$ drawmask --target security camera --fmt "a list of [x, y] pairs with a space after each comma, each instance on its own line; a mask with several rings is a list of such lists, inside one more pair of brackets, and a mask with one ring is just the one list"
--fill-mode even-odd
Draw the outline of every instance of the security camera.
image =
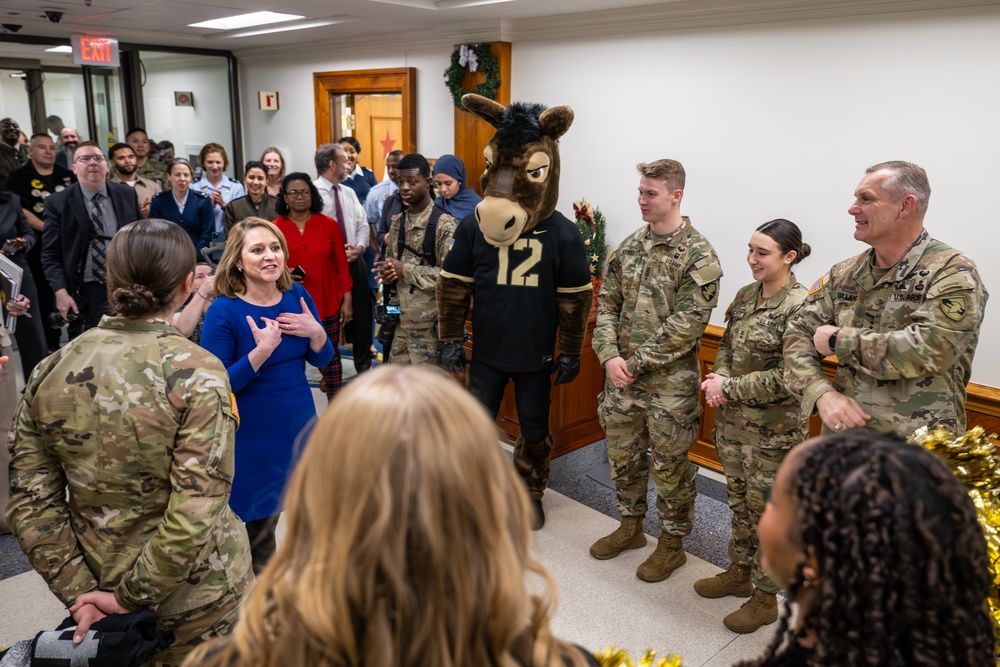
[[12, 33], [17, 33], [22, 29], [23, 25], [5, 23], [1, 25], [4, 31]]
[[49, 22], [54, 23], [60, 23], [64, 14], [62, 11], [49, 10], [45, 10], [45, 15]]

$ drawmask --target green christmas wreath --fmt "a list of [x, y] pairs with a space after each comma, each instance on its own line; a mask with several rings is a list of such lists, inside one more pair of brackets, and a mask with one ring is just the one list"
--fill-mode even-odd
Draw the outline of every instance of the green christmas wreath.
[[484, 82], [476, 86], [474, 90], [466, 90], [461, 87], [466, 71], [466, 65], [462, 63], [462, 47], [456, 48], [451, 55], [451, 64], [444, 73], [446, 84], [453, 98], [455, 106], [464, 110], [461, 99], [464, 94], [473, 93], [494, 100], [501, 84], [499, 73], [499, 63], [497, 59], [490, 51], [488, 44], [479, 44], [472, 46], [466, 47], [467, 52], [474, 54], [477, 62], [478, 68], [486, 78]]

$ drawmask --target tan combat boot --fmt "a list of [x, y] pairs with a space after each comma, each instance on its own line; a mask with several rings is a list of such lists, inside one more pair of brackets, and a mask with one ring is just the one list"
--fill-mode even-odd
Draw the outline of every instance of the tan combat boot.
[[590, 553], [595, 559], [604, 560], [614, 558], [625, 550], [640, 548], [646, 544], [646, 537], [642, 527], [643, 516], [623, 516], [619, 527], [610, 534], [596, 541], [590, 548]]
[[749, 600], [742, 605], [740, 609], [726, 616], [723, 624], [730, 630], [737, 633], [745, 634], [754, 632], [764, 625], [774, 623], [778, 618], [776, 593], [767, 593], [755, 587]]
[[714, 576], [696, 581], [693, 587], [701, 597], [713, 599], [731, 595], [738, 597], [749, 597], [754, 588], [751, 578], [751, 569], [740, 566], [734, 563], [730, 565], [729, 569]]
[[686, 562], [686, 555], [684, 551], [681, 538], [677, 536], [661, 533], [656, 549], [638, 568], [636, 574], [639, 579], [649, 582], [659, 582], [666, 579], [678, 568]]

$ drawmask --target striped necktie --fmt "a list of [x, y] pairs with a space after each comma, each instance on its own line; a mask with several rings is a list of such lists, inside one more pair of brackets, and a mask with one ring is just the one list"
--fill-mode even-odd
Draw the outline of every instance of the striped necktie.
[[339, 185], [334, 185], [332, 189], [334, 197], [337, 221], [343, 236], [345, 243], [349, 243], [346, 231], [346, 221], [344, 220], [344, 216], [339, 193]]
[[95, 229], [95, 236], [90, 248], [90, 254], [92, 261], [92, 271], [94, 280], [102, 284], [106, 284], [106, 256], [107, 246], [105, 221], [101, 204], [102, 194], [98, 193], [93, 196], [90, 217]]

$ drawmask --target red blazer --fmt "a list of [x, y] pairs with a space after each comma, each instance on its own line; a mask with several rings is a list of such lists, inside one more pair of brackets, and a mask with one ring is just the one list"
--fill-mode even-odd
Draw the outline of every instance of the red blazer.
[[313, 214], [305, 224], [304, 233], [300, 233], [295, 223], [284, 216], [279, 216], [273, 222], [285, 236], [289, 251], [287, 266], [291, 270], [300, 265], [305, 270], [306, 275], [302, 284], [312, 297], [320, 317], [325, 319], [339, 311], [344, 294], [351, 292], [352, 282], [345, 250], [345, 242], [336, 220], [321, 214]]

